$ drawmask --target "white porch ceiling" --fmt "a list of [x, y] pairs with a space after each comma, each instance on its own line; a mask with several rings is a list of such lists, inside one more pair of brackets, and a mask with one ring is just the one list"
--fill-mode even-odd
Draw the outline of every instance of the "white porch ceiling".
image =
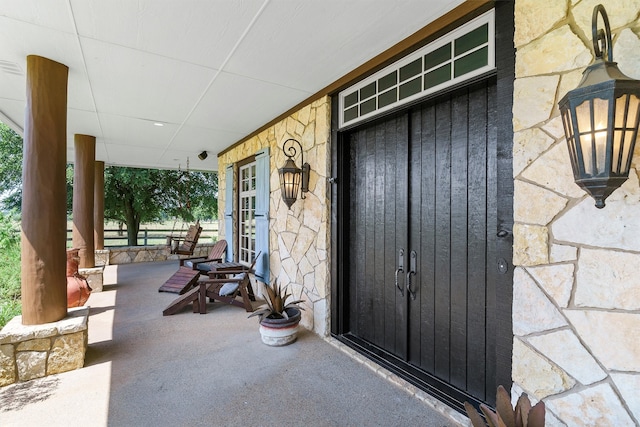
[[[24, 126], [26, 75], [26, 57], [34, 53], [69, 66], [67, 144], [67, 159], [74, 160], [73, 134], [95, 135], [97, 139], [96, 157], [110, 165], [161, 168], [185, 167], [188, 157], [192, 169], [217, 170], [217, 153], [246, 136], [276, 117], [460, 4], [463, 0], [40, 0], [0, 0], [0, 119], [20, 132]], [[197, 160], [197, 153], [207, 150], [210, 156], [204, 161]]]

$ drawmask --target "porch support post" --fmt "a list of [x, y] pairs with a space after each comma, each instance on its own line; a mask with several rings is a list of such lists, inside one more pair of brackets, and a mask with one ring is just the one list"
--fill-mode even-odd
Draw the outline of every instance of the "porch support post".
[[67, 91], [68, 67], [46, 58], [30, 55], [27, 59], [27, 80], [23, 154], [22, 197], [21, 268], [22, 324], [35, 325], [53, 322], [63, 319], [67, 313], [66, 271], [66, 159]]
[[79, 249], [79, 268], [95, 268], [94, 229], [94, 183], [95, 161], [95, 136], [75, 134], [74, 138], [75, 152], [73, 198], [73, 247]]
[[94, 238], [94, 243], [95, 249], [100, 250], [104, 249], [104, 165], [105, 165], [103, 161], [95, 161], [94, 184], [94, 201], [93, 216]]

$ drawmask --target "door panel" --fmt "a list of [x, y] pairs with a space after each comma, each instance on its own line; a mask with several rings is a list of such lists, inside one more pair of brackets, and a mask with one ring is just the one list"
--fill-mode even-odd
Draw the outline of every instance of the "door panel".
[[[466, 361], [467, 391], [476, 396], [484, 396], [488, 376], [485, 377], [487, 363], [495, 364], [496, 360], [487, 361], [486, 333], [487, 329], [486, 316], [492, 312], [486, 310], [483, 303], [487, 298], [487, 270], [490, 262], [487, 247], [493, 244], [494, 234], [489, 231], [495, 227], [496, 212], [490, 208], [496, 196], [495, 191], [487, 191], [491, 184], [488, 180], [489, 175], [495, 176], [495, 169], [489, 173], [495, 154], [491, 147], [495, 150], [496, 128], [495, 123], [490, 118], [496, 115], [495, 109], [491, 108], [495, 97], [495, 87], [490, 86], [486, 94], [481, 91], [471, 92], [469, 98], [469, 110], [475, 119], [468, 122], [469, 137], [468, 154], [469, 159], [485, 159], [485, 162], [475, 161], [468, 163], [468, 202], [469, 209], [467, 235], [468, 235], [467, 250], [468, 281], [467, 298], [470, 307], [467, 312]], [[490, 389], [495, 390], [494, 378]], [[493, 399], [493, 391], [488, 395]], [[482, 365], [486, 369], [478, 369]]]
[[[436, 188], [434, 184], [437, 180], [438, 170], [438, 162], [436, 157], [437, 145], [436, 108], [432, 106], [413, 112], [412, 119], [411, 149], [413, 158], [417, 159], [419, 163], [413, 165], [411, 175], [411, 188], [413, 192], [419, 191], [419, 197], [411, 202], [411, 218], [417, 218], [420, 225], [420, 230], [413, 229], [412, 241], [418, 242], [417, 235], [422, 233], [426, 236], [435, 236], [438, 229], [436, 218]], [[421, 349], [432, 349], [436, 347], [436, 313], [432, 310], [419, 311], [411, 309], [411, 319], [410, 342], [420, 344], [411, 346], [410, 360], [418, 361], [418, 365], [429, 372], [435, 372], [435, 351], [421, 351]], [[434, 267], [437, 254], [433, 241], [425, 238], [418, 244], [411, 245], [417, 250], [419, 271], [414, 280], [420, 306], [432, 304], [436, 297], [436, 271]]]
[[355, 284], [350, 290], [350, 317], [353, 332], [364, 339], [403, 357], [406, 352], [406, 306], [397, 300], [395, 281], [396, 264], [400, 248], [406, 248], [407, 206], [407, 133], [408, 121], [406, 115], [387, 121], [381, 125], [354, 132], [350, 136], [351, 159], [350, 166], [351, 193], [350, 222], [352, 233], [350, 240], [351, 268], [349, 273], [350, 283]]
[[[495, 83], [487, 81], [350, 132], [344, 138], [350, 149], [349, 266], [349, 333], [425, 373], [483, 401], [490, 401], [485, 390], [495, 390], [495, 356], [492, 352], [494, 336], [489, 319], [494, 315], [488, 288], [490, 247], [495, 244], [496, 205], [495, 182]], [[417, 258], [416, 273], [410, 277], [415, 299], [406, 291], [402, 293], [394, 285], [400, 249], [405, 251], [404, 271], [398, 275], [401, 286], [406, 288], [411, 252], [415, 251]]]
[[[488, 231], [488, 224], [496, 218], [487, 214], [487, 199], [493, 197], [487, 190], [488, 144], [494, 128], [488, 123], [489, 113], [487, 99], [494, 95], [492, 86], [475, 88], [434, 106], [426, 106], [412, 113], [411, 157], [422, 157], [421, 173], [411, 168], [412, 182], [410, 193], [411, 214], [409, 224], [410, 248], [419, 248], [421, 272], [417, 275], [422, 293], [419, 304], [410, 301], [410, 362], [431, 373], [462, 390], [473, 391], [474, 395], [484, 396], [486, 353], [486, 306], [487, 245], [491, 243], [493, 237]], [[430, 178], [429, 171], [435, 161], [435, 180]]]

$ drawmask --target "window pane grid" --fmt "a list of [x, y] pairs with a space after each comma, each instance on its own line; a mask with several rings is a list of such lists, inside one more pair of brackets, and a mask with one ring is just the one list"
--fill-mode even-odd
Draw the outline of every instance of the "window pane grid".
[[344, 127], [438, 91], [495, 69], [494, 36], [494, 11], [491, 10], [417, 51], [376, 73], [357, 84], [341, 92], [339, 96], [340, 110], [340, 128]]
[[254, 162], [240, 167], [240, 174], [239, 213], [238, 217], [239, 223], [238, 230], [239, 228], [238, 252], [239, 262], [249, 265], [255, 256], [255, 249], [256, 227], [255, 216], [256, 194], [256, 163]]

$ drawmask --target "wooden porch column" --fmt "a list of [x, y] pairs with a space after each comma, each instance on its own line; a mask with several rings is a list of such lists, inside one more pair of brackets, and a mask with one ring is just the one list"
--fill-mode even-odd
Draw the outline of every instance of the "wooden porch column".
[[27, 57], [27, 78], [23, 157], [23, 171], [21, 256], [22, 324], [27, 325], [45, 324], [63, 319], [67, 313], [66, 270], [66, 144], [68, 67], [43, 57], [31, 55]]
[[95, 161], [95, 136], [75, 134], [74, 138], [75, 152], [73, 198], [73, 247], [79, 249], [79, 268], [95, 268], [94, 229], [94, 183]]
[[104, 249], [104, 161], [95, 161], [94, 184], [94, 207], [93, 211], [94, 241], [95, 249], [100, 250]]

